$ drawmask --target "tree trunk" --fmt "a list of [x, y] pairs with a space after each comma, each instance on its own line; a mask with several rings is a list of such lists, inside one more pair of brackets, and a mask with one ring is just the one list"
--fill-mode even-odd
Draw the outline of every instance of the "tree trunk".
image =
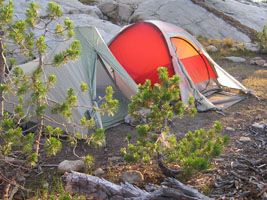
[[[37, 128], [35, 132], [34, 143], [33, 149], [33, 153], [37, 153], [37, 155], [39, 154], [40, 140], [41, 138], [44, 125], [44, 119], [42, 114], [39, 115], [41, 116], [37, 116]], [[37, 70], [40, 69], [42, 69], [43, 65], [43, 58], [42, 54], [39, 54], [39, 65]], [[42, 105], [42, 100], [39, 96], [39, 99], [38, 99], [36, 104], [37, 108]], [[33, 83], [37, 81], [33, 76], [32, 82], [33, 80]]]
[[40, 119], [38, 119], [38, 124], [37, 128], [35, 132], [34, 143], [33, 149], [33, 153], [37, 153], [37, 155], [39, 154], [40, 142], [40, 140], [41, 138], [44, 125], [44, 122], [43, 117], [40, 117]]
[[[4, 52], [3, 41], [0, 37], [0, 85], [4, 83], [5, 83], [5, 77], [6, 63], [6, 59], [4, 55]], [[2, 119], [4, 112], [4, 98], [3, 93], [4, 92], [0, 91], [0, 124], [2, 124]]]
[[161, 156], [158, 152], [158, 160], [157, 158], [158, 165], [160, 168], [163, 174], [167, 177], [174, 177], [174, 178], [178, 176], [182, 171], [183, 170], [174, 170], [169, 168], [165, 165], [163, 160], [162, 155]]
[[120, 186], [103, 179], [93, 176], [81, 173], [76, 172], [72, 172], [68, 174], [65, 174], [65, 179], [67, 183], [65, 190], [73, 194], [81, 194], [87, 197], [100, 200], [178, 200], [176, 199], [185, 200], [210, 200], [212, 199], [198, 192], [197, 190], [187, 186], [173, 178], [166, 178], [164, 182], [162, 183], [162, 187], [158, 189], [151, 193], [140, 189], [137, 187], [128, 183], [122, 184]]

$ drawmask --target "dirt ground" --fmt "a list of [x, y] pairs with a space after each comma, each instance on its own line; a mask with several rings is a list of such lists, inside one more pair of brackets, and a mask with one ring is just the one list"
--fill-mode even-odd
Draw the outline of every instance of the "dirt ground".
[[[209, 196], [218, 199], [262, 199], [267, 198], [267, 136], [266, 132], [260, 132], [252, 128], [252, 124], [258, 122], [267, 121], [267, 68], [257, 66], [246, 63], [235, 63], [221, 59], [216, 62], [245, 85], [247, 88], [252, 89], [259, 99], [251, 96], [239, 103], [225, 110], [225, 116], [214, 112], [199, 113], [193, 118], [186, 118], [175, 120], [170, 126], [172, 132], [176, 134], [178, 138], [182, 138], [187, 131], [202, 128], [209, 129], [217, 119], [222, 122], [223, 128], [222, 134], [230, 136], [230, 143], [224, 150], [222, 155], [213, 162], [213, 168], [198, 174], [186, 181], [186, 184], [193, 186]], [[91, 155], [95, 157], [95, 164], [92, 170], [96, 169], [100, 167], [106, 172], [102, 177], [114, 182], [121, 183], [120, 175], [122, 171], [129, 169], [137, 169], [143, 173], [145, 178], [144, 183], [138, 186], [142, 187], [148, 183], [160, 184], [164, 178], [159, 169], [155, 166], [148, 167], [137, 165], [127, 165], [123, 160], [120, 153], [120, 149], [126, 146], [125, 138], [129, 132], [135, 137], [136, 133], [135, 128], [124, 123], [120, 125], [106, 130], [106, 148], [94, 149], [81, 142], [77, 147], [77, 152], [80, 156]], [[50, 165], [46, 164], [56, 164], [66, 159], [71, 160], [77, 158], [73, 155], [71, 146], [63, 145], [61, 152], [55, 157], [44, 160], [43, 168]], [[242, 137], [249, 138], [249, 141], [243, 141]], [[50, 170], [55, 171], [55, 167], [50, 167]]]
[[[217, 119], [222, 122], [223, 128], [222, 134], [230, 136], [230, 142], [224, 150], [222, 155], [213, 161], [213, 167], [186, 180], [185, 184], [192, 186], [210, 197], [217, 199], [267, 199], [267, 132], [262, 132], [252, 128], [253, 123], [265, 121], [267, 125], [267, 68], [261, 67], [247, 63], [235, 63], [221, 59], [215, 61], [248, 88], [253, 90], [258, 99], [252, 96], [248, 96], [248, 98], [224, 111], [225, 116], [212, 111], [201, 113], [197, 113], [195, 117], [191, 118], [189, 117], [173, 121], [169, 126], [172, 132], [176, 134], [178, 139], [182, 137], [187, 131], [202, 128], [209, 129]], [[136, 169], [143, 173], [144, 177], [144, 183], [137, 185], [142, 188], [148, 184], [160, 184], [165, 178], [157, 166], [143, 166], [139, 164], [133, 165], [128, 165], [123, 159], [120, 152], [121, 148], [127, 145], [125, 139], [129, 132], [133, 135], [133, 140], [136, 139], [136, 128], [124, 123], [105, 131], [106, 137], [106, 147], [95, 149], [82, 142], [77, 145], [76, 153], [80, 156], [90, 155], [94, 157], [94, 164], [92, 171], [100, 167], [105, 171], [102, 177], [116, 183], [121, 183], [121, 172], [130, 169]], [[30, 186], [31, 188], [38, 187], [46, 181], [52, 180], [57, 173], [57, 165], [64, 160], [77, 160], [73, 153], [73, 148], [69, 145], [65, 145], [68, 141], [62, 140], [62, 149], [56, 156], [47, 158], [43, 157], [38, 166], [28, 175], [26, 187]], [[24, 199], [19, 193], [16, 199]], [[267, 56], [263, 56], [267, 61]], [[49, 183], [51, 187], [53, 183]]]

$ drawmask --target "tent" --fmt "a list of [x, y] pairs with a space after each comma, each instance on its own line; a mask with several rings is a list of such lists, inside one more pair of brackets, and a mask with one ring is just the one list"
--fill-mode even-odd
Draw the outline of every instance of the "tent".
[[[137, 89], [136, 83], [132, 79], [111, 53], [104, 41], [95, 27], [77, 27], [75, 30], [75, 39], [80, 41], [82, 48], [82, 56], [76, 61], [70, 62], [60, 67], [49, 66], [45, 66], [44, 69], [47, 75], [51, 74], [55, 74], [57, 78], [57, 81], [54, 88], [52, 88], [48, 95], [50, 99], [60, 102], [66, 97], [66, 92], [69, 88], [73, 88], [78, 98], [78, 105], [84, 105], [74, 110], [73, 117], [73, 122], [79, 122], [81, 118], [90, 114], [89, 118], [93, 116], [95, 119], [97, 126], [107, 128], [115, 125], [124, 120], [125, 115], [127, 115], [128, 105], [131, 95], [136, 93]], [[114, 91], [114, 98], [119, 100], [119, 106], [117, 111], [113, 117], [104, 115], [104, 117], [94, 111], [93, 107], [101, 104], [98, 98], [105, 94], [105, 88], [108, 86], [112, 86]], [[71, 40], [63, 43], [59, 43], [53, 51], [48, 54], [44, 59], [44, 63], [52, 63], [53, 56], [67, 48], [72, 41]], [[35, 60], [34, 60], [20, 66], [24, 71], [26, 73], [32, 73], [37, 67], [39, 63]], [[80, 92], [80, 86], [81, 82], [87, 83], [90, 89], [88, 93], [84, 93]], [[66, 123], [66, 120], [59, 115], [49, 114], [51, 118], [61, 123]], [[74, 125], [72, 128], [70, 123], [69, 125], [73, 132], [76, 132]], [[50, 113], [48, 110], [46, 113]]]
[[221, 110], [243, 99], [245, 95], [235, 95], [223, 91], [224, 87], [234, 88], [248, 94], [248, 90], [238, 81], [219, 66], [208, 54], [199, 42], [191, 35], [183, 29], [171, 24], [160, 21], [151, 20], [149, 21], [139, 22], [128, 26], [122, 29], [111, 41], [109, 45], [110, 50], [125, 69], [137, 84], [144, 83], [146, 79], [150, 79], [153, 84], [158, 82], [157, 68], [161, 66], [168, 68], [169, 76], [176, 74], [180, 76], [180, 95], [183, 102], [187, 104], [189, 96], [194, 96], [196, 108], [200, 111], [204, 111], [212, 109], [217, 109]]

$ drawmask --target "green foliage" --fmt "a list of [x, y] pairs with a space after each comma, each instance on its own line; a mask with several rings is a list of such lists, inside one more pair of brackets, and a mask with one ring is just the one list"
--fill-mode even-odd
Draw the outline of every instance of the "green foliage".
[[103, 145], [105, 141], [105, 137], [104, 130], [103, 128], [98, 128], [100, 129], [95, 130], [95, 133], [91, 133], [89, 137], [86, 139], [86, 143], [89, 145], [91, 144], [95, 146], [95, 147], [100, 146], [102, 146]]
[[38, 161], [38, 154], [37, 153], [34, 153], [30, 154], [27, 158], [27, 162], [28, 162], [30, 166], [35, 166]]
[[88, 92], [89, 89], [87, 84], [83, 82], [80, 84], [80, 90], [84, 93]]
[[55, 55], [53, 63], [55, 66], [59, 66], [65, 63], [69, 62], [69, 60], [73, 60], [77, 59], [80, 55], [81, 51], [81, 46], [79, 41], [77, 40], [76, 40], [72, 42], [69, 49], [63, 51], [56, 55]]
[[36, 47], [38, 50], [39, 55], [43, 54], [45, 51], [47, 47], [47, 45], [46, 45], [44, 40], [45, 40], [44, 36], [40, 36], [36, 41]]
[[110, 116], [114, 116], [114, 112], [116, 111], [118, 107], [118, 103], [119, 103], [117, 99], [113, 99], [113, 96], [114, 92], [111, 86], [108, 86], [105, 91], [106, 95], [103, 97], [99, 97], [99, 101], [102, 101], [102, 103], [99, 109], [94, 108], [97, 110], [103, 115], [106, 113]]
[[50, 138], [46, 140], [45, 145], [46, 155], [49, 156], [56, 155], [57, 152], [61, 149], [62, 145], [60, 141], [56, 138], [54, 137], [50, 137]]
[[25, 153], [30, 153], [32, 150], [32, 148], [34, 140], [34, 134], [32, 133], [27, 134], [25, 137], [24, 135], [22, 142], [23, 140], [23, 146], [22, 144], [23, 150]]
[[38, 15], [39, 5], [34, 2], [32, 2], [31, 1], [30, 6], [27, 10], [26, 8], [26, 21], [29, 26], [33, 27], [40, 22], [40, 19], [38, 19]]
[[92, 156], [88, 155], [84, 157], [84, 164], [86, 173], [89, 173], [90, 174], [92, 169], [93, 163], [94, 165], [93, 161], [94, 163], [94, 158]]
[[55, 19], [57, 17], [61, 17], [63, 14], [61, 7], [54, 2], [49, 2], [47, 8], [47, 10], [46, 10], [49, 17], [52, 17], [50, 18]]
[[20, 127], [16, 127], [14, 121], [11, 119], [10, 119], [8, 115], [5, 115], [3, 120], [2, 121], [1, 130], [5, 131], [4, 132], [4, 134], [0, 134], [1, 138], [3, 139], [4, 145], [3, 143], [0, 147], [0, 154], [6, 155], [10, 155], [9, 154], [13, 147], [21, 145], [20, 144], [20, 139], [22, 136], [22, 130]]
[[[158, 68], [159, 74], [160, 84], [156, 83], [152, 88], [151, 85], [151, 81], [147, 80], [143, 85], [138, 84], [138, 93], [132, 97], [132, 102], [129, 106], [129, 113], [134, 117], [138, 119], [144, 117], [149, 126], [148, 131], [163, 132], [166, 126], [165, 126], [167, 122], [172, 120], [174, 116], [177, 117], [182, 117], [185, 111], [187, 111], [192, 114], [196, 113], [196, 109], [185, 106], [180, 100], [179, 102], [180, 97], [178, 85], [179, 85], [179, 76], [175, 75], [169, 79], [167, 69], [163, 67]], [[150, 113], [146, 116], [142, 116], [139, 111], [142, 108], [149, 109]], [[195, 100], [191, 97], [189, 100], [189, 104], [193, 104]]]
[[[196, 112], [196, 109], [191, 107], [194, 105], [194, 98], [190, 97], [188, 101], [188, 106], [183, 104], [180, 100], [179, 89], [179, 77], [175, 75], [171, 78], [168, 77], [167, 68], [158, 68], [160, 83], [151, 88], [151, 83], [149, 79], [142, 85], [138, 86], [139, 90], [136, 95], [132, 97], [132, 102], [129, 106], [129, 113], [137, 119], [145, 118], [145, 124], [141, 124], [136, 127], [137, 129], [138, 139], [136, 144], [129, 143], [127, 148], [122, 148], [121, 152], [127, 162], [138, 162], [151, 163], [152, 159], [159, 155], [163, 157], [164, 161], [168, 166], [172, 166], [172, 164], [178, 164], [184, 175], [191, 175], [192, 173], [206, 169], [213, 158], [220, 155], [222, 150], [222, 146], [228, 142], [229, 138], [220, 136], [221, 130], [221, 126], [220, 122], [216, 122], [214, 126], [207, 132], [203, 129], [197, 130], [194, 133], [189, 131], [181, 141], [177, 141], [176, 136], [170, 133], [167, 123], [177, 117], [183, 117], [186, 113], [193, 117]], [[144, 108], [148, 111], [146, 115], [145, 115], [139, 110]], [[126, 141], [130, 141], [132, 136], [127, 136]]]
[[265, 24], [262, 28], [262, 31], [257, 32], [257, 36], [259, 40], [260, 41], [256, 43], [259, 45], [260, 51], [260, 52], [265, 53], [267, 52], [267, 27]]
[[13, 1], [11, 0], [8, 1], [10, 2], [6, 4], [2, 2], [1, 1], [0, 8], [0, 27], [1, 27], [0, 30], [3, 28], [1, 26], [6, 25], [12, 22], [13, 16], [13, 12], [14, 10], [13, 5]]
[[51, 126], [46, 126], [45, 131], [46, 135], [50, 137], [55, 137], [59, 138], [62, 134], [63, 130], [62, 132], [62, 129], [58, 128], [59, 127], [54, 128]]
[[[72, 60], [78, 59], [81, 54], [81, 46], [79, 41], [75, 40], [70, 43], [69, 47], [56, 55], [48, 61], [44, 59], [47, 52], [47, 38], [62, 41], [66, 41], [74, 36], [74, 26], [72, 21], [67, 17], [62, 24], [58, 23], [58, 18], [63, 16], [62, 8], [54, 2], [48, 3], [44, 16], [40, 15], [39, 10], [39, 5], [34, 2], [30, 3], [29, 7], [26, 11], [26, 20], [21, 20], [13, 21], [13, 4], [12, 0], [8, 2], [0, 0], [0, 51], [5, 53], [0, 55], [0, 116], [0, 138], [1, 142], [0, 151], [0, 155], [9, 156], [15, 156], [19, 159], [23, 159], [27, 156], [25, 162], [30, 166], [34, 166], [38, 161], [39, 156], [43, 156], [38, 152], [43, 147], [47, 156], [54, 156], [62, 147], [60, 140], [60, 136], [67, 136], [74, 145], [77, 145], [77, 141], [85, 138], [87, 143], [100, 147], [105, 140], [104, 129], [95, 127], [95, 116], [91, 113], [90, 119], [84, 117], [79, 121], [73, 119], [72, 114], [75, 109], [81, 106], [90, 109], [87, 105], [78, 105], [77, 96], [73, 88], [68, 89], [62, 103], [50, 98], [49, 94], [51, 90], [55, 85], [57, 77], [53, 74], [47, 74], [45, 69], [52, 66], [60, 66]], [[119, 101], [113, 99], [113, 90], [111, 86], [106, 89], [106, 94], [101, 100], [101, 107], [93, 109], [102, 114], [114, 115]], [[24, 55], [26, 60], [36, 58], [38, 64], [32, 74], [26, 74], [20, 67], [16, 66], [16, 60], [12, 57], [16, 54], [20, 54]], [[51, 109], [54, 114], [60, 114], [63, 119], [64, 123], [58, 122], [46, 112]], [[12, 107], [12, 115], [3, 112], [7, 101]], [[30, 128], [23, 125], [33, 119], [37, 121], [36, 125]], [[81, 92], [88, 92], [88, 86], [83, 81], [80, 86]], [[90, 156], [85, 158], [85, 165], [92, 166], [93, 160]], [[76, 199], [66, 194], [55, 199]], [[34, 35], [31, 31], [38, 28], [38, 35]], [[83, 135], [88, 135], [88, 129], [92, 129], [92, 134], [88, 137]], [[41, 139], [44, 135], [45, 143], [41, 143]], [[27, 130], [23, 132], [21, 127], [27, 127]], [[47, 122], [53, 124], [53, 126], [47, 126]], [[80, 157], [74, 152], [77, 157]], [[30, 133], [27, 132], [35, 130]]]
[[196, 130], [193, 134], [190, 130], [182, 140], [178, 143], [173, 146], [176, 150], [175, 154], [171, 154], [168, 156], [173, 156], [178, 159], [179, 163], [185, 170], [185, 174], [191, 175], [195, 171], [200, 171], [206, 169], [209, 165], [210, 161], [221, 154], [223, 146], [228, 143], [229, 139], [227, 136], [221, 137], [220, 132], [221, 134], [221, 123], [217, 121], [211, 129], [207, 132], [203, 129]]
[[[57, 175], [53, 175], [49, 172], [48, 174], [46, 173], [43, 174], [39, 183], [39, 184], [32, 185], [30, 189], [35, 192], [35, 197], [29, 199], [36, 199], [59, 200], [84, 200], [86, 199], [85, 196], [77, 194], [74, 195], [69, 193], [64, 190], [64, 186], [63, 181], [61, 176]], [[50, 177], [52, 175], [52, 176], [48, 181], [48, 178], [46, 177]]]
[[70, 118], [72, 117], [72, 110], [77, 104], [77, 97], [74, 92], [73, 88], [69, 88], [67, 92], [67, 96], [64, 101], [60, 104], [55, 104], [55, 105], [52, 111], [54, 113], [58, 113], [62, 114], [63, 117]]

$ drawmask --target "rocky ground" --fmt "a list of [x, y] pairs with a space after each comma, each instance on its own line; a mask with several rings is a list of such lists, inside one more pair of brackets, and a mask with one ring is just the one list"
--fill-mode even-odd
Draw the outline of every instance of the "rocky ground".
[[[197, 189], [206, 195], [215, 199], [267, 199], [267, 133], [267, 68], [247, 62], [234, 62], [221, 58], [215, 60], [219, 64], [241, 82], [248, 88], [253, 90], [258, 98], [251, 96], [239, 103], [225, 110], [224, 115], [213, 112], [198, 113], [194, 118], [187, 118], [176, 120], [170, 125], [171, 131], [177, 135], [177, 138], [182, 138], [187, 131], [202, 128], [209, 129], [217, 119], [222, 122], [223, 128], [222, 134], [230, 136], [230, 144], [224, 149], [223, 154], [212, 162], [213, 167], [186, 180], [184, 183]], [[135, 128], [127, 124], [120, 125], [106, 130], [106, 139], [107, 143], [106, 148], [93, 149], [82, 142], [78, 144], [76, 151], [81, 156], [88, 155], [93, 155], [95, 159], [95, 164], [92, 169], [93, 175], [104, 178], [114, 183], [118, 184], [124, 180], [128, 180], [126, 176], [129, 171], [138, 171], [133, 175], [136, 185], [143, 189], [152, 184], [156, 187], [163, 181], [165, 177], [156, 165], [152, 165], [146, 166], [138, 164], [134, 165], [128, 165], [123, 159], [120, 152], [121, 148], [126, 146], [125, 138], [129, 132], [135, 137], [136, 133]], [[59, 171], [62, 173], [71, 169], [82, 170], [82, 165], [72, 153], [72, 147], [63, 144], [63, 148], [56, 157], [49, 158], [45, 158], [40, 164], [30, 175], [30, 177], [38, 177], [41, 179], [30, 179], [30, 185], [40, 185], [40, 180], [47, 180], [48, 188], [53, 186], [51, 180]], [[61, 170], [58, 170], [58, 164], [64, 160], [77, 160], [69, 163], [66, 161], [60, 164]], [[244, 57], [249, 61], [252, 57]], [[261, 55], [266, 60], [267, 56]], [[29, 177], [28, 173], [25, 177]]]

